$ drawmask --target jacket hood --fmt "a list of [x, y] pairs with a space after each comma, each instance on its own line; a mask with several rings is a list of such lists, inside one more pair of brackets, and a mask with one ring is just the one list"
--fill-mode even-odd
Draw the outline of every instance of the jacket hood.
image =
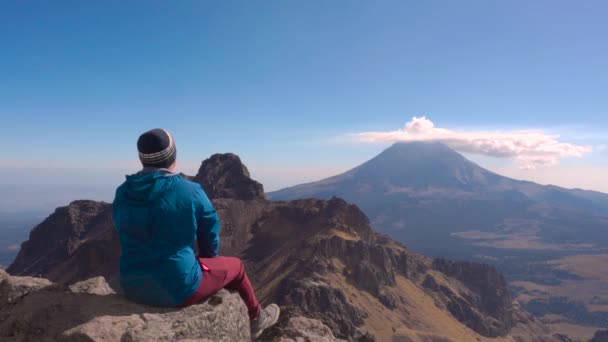
[[142, 172], [135, 174], [126, 176], [126, 181], [120, 188], [120, 190], [123, 194], [125, 199], [131, 204], [136, 205], [146, 205], [149, 203], [154, 201], [164, 194], [171, 186], [176, 177], [180, 176], [176, 174], [160, 172]]

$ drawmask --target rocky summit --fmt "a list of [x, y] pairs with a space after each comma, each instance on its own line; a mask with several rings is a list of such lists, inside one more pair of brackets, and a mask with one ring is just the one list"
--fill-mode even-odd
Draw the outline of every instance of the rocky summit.
[[[217, 154], [203, 162], [197, 175], [189, 178], [201, 185], [212, 199], [222, 223], [220, 254], [238, 256], [243, 259], [262, 303], [277, 302], [283, 310], [280, 322], [261, 337], [264, 341], [569, 341], [566, 337], [554, 334], [513, 301], [503, 276], [493, 266], [428, 258], [414, 253], [401, 244], [373, 231], [367, 218], [359, 208], [338, 198], [319, 200], [270, 201], [265, 198], [262, 185], [251, 179], [246, 168], [235, 154]], [[33, 230], [13, 263], [7, 270], [12, 276], [5, 275], [1, 285], [0, 336], [17, 341], [53, 336], [57, 339], [137, 341], [151, 339], [173, 341], [193, 339], [217, 341], [245, 341], [249, 339], [245, 312], [237, 296], [224, 291], [204, 302], [182, 310], [145, 307], [132, 303], [121, 297], [115, 281], [120, 248], [112, 222], [110, 204], [90, 201], [77, 201], [57, 210]]]
[[[29, 277], [13, 277], [0, 270], [0, 340], [5, 341], [182, 341], [246, 341], [250, 339], [246, 309], [238, 294], [222, 290], [202, 303], [181, 309], [147, 307], [130, 302], [115, 292], [103, 277], [96, 277], [67, 286], [52, 283], [46, 279]], [[326, 341], [336, 341], [328, 327], [317, 321], [302, 317], [286, 317], [281, 323], [281, 329], [270, 341], [294, 341], [297, 336], [309, 336], [313, 341], [323, 337]]]

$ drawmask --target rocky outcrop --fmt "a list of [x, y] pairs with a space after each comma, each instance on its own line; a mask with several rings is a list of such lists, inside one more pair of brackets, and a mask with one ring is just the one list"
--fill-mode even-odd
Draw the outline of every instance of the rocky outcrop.
[[592, 339], [588, 342], [608, 342], [608, 330], [598, 330], [594, 335]]
[[253, 236], [251, 229], [254, 224], [264, 212], [268, 210], [268, 202], [262, 199], [258, 199], [247, 201], [235, 199], [228, 199], [222, 198], [212, 200], [215, 208], [220, 218], [221, 226], [221, 235], [220, 254], [225, 255], [242, 256], [249, 246], [249, 242]]
[[347, 342], [344, 340], [336, 338], [329, 327], [324, 324], [319, 320], [304, 317], [300, 309], [296, 307], [282, 307], [281, 316], [276, 326], [263, 333], [260, 339], [261, 341], [278, 342]]
[[[17, 302], [22, 298], [31, 292], [44, 288], [52, 284], [49, 280], [42, 278], [28, 277], [7, 277], [4, 280], [0, 282], [0, 303], [13, 304]], [[7, 281], [11, 278], [11, 281]]]
[[455, 262], [443, 259], [435, 259], [432, 264], [432, 268], [463, 283], [470, 291], [466, 293], [457, 294], [444, 286], [438, 286], [432, 277], [427, 276], [424, 284], [427, 288], [441, 293], [445, 296], [450, 312], [469, 327], [485, 336], [495, 337], [507, 334], [514, 325], [511, 309], [513, 300], [508, 289], [506, 279], [491, 265], [468, 262]]
[[48, 280], [28, 277], [5, 277], [0, 284], [0, 340], [5, 341], [171, 341], [197, 340], [222, 341], [249, 341], [249, 322], [247, 318], [246, 309], [238, 295], [223, 290], [205, 302], [182, 309], [148, 307], [133, 303], [114, 293], [102, 276], [75, 284], [68, 288], [51, 284]]
[[519, 303], [515, 302], [514, 301], [512, 309], [512, 315], [514, 323], [514, 328], [512, 329], [510, 334], [515, 341], [537, 341], [542, 342], [546, 341], [565, 342], [575, 342], [564, 334], [552, 333], [548, 327], [544, 325], [533, 315], [522, 308]]
[[29, 239], [23, 243], [15, 261], [5, 270], [12, 275], [26, 275], [43, 277], [55, 282], [69, 283], [100, 275], [108, 277], [116, 273], [120, 251], [118, 238], [113, 225], [111, 204], [102, 202], [82, 200], [72, 202], [68, 206], [59, 208], [31, 231]]
[[214, 154], [210, 158], [203, 161], [196, 176], [191, 180], [200, 184], [210, 198], [230, 198], [235, 199], [250, 200], [258, 198], [265, 198], [263, 187], [260, 183], [251, 179], [249, 172], [238, 156], [230, 153], [225, 154]]
[[299, 308], [304, 315], [308, 317], [314, 317], [330, 327], [338, 336], [343, 336], [355, 340], [361, 340], [365, 333], [356, 327], [363, 324], [367, 314], [359, 309], [350, 304], [344, 294], [340, 289], [332, 287], [324, 283], [320, 280], [307, 279], [301, 280], [295, 280], [288, 278], [283, 281], [277, 294], [277, 301], [285, 306], [291, 306]]
[[329, 258], [340, 258], [345, 264], [345, 275], [353, 285], [375, 296], [380, 296], [380, 289], [384, 286], [394, 286], [397, 275], [401, 275], [409, 279], [415, 279], [428, 270], [428, 259], [410, 252], [406, 248], [380, 236], [371, 236], [366, 239], [349, 239], [335, 235], [320, 240], [316, 243], [314, 255], [318, 257]]

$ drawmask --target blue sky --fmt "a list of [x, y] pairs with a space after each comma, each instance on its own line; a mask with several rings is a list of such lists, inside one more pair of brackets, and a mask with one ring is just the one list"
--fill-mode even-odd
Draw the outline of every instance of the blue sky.
[[462, 132], [536, 130], [559, 136], [560, 142], [594, 147], [583, 156], [562, 158], [557, 165], [522, 172], [514, 160], [467, 154], [482, 165], [503, 174], [542, 182], [608, 191], [604, 175], [608, 170], [608, 153], [602, 146], [608, 144], [608, 43], [608, 1], [142, 1], [17, 1], [0, 3], [0, 142], [5, 148], [0, 158], [0, 183], [117, 184], [123, 175], [137, 169], [135, 142], [140, 132], [160, 126], [174, 133], [182, 170], [193, 173], [203, 159], [216, 152], [237, 152], [268, 190], [336, 174], [369, 159], [391, 142], [360, 143], [347, 139], [352, 133], [401, 130], [414, 116], [426, 116], [438, 127]]

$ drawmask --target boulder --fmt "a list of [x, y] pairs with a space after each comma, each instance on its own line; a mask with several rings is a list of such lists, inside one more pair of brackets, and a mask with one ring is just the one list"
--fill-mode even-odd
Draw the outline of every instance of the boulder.
[[48, 280], [38, 278], [9, 276], [3, 279], [1, 288], [2, 300], [6, 303], [8, 297], [10, 305], [0, 305], [0, 341], [149, 341], [246, 341], [250, 340], [248, 319], [246, 309], [239, 295], [222, 290], [208, 300], [186, 308], [157, 308], [136, 304], [117, 294], [112, 290], [103, 277], [98, 277], [74, 284], [68, 288], [51, 284]]
[[0, 268], [0, 282], [4, 279], [8, 277], [9, 277], [9, 275], [5, 270]]
[[267, 331], [261, 336], [260, 340], [264, 341], [279, 342], [346, 342], [345, 340], [339, 339], [334, 336], [330, 328], [320, 320], [303, 317], [300, 309], [295, 307], [286, 307], [282, 309], [281, 316], [278, 323], [273, 327]]
[[44, 288], [52, 284], [49, 280], [41, 278], [29, 277], [16, 277], [4, 276], [0, 274], [0, 298], [0, 303], [3, 306], [14, 303], [31, 292]]

